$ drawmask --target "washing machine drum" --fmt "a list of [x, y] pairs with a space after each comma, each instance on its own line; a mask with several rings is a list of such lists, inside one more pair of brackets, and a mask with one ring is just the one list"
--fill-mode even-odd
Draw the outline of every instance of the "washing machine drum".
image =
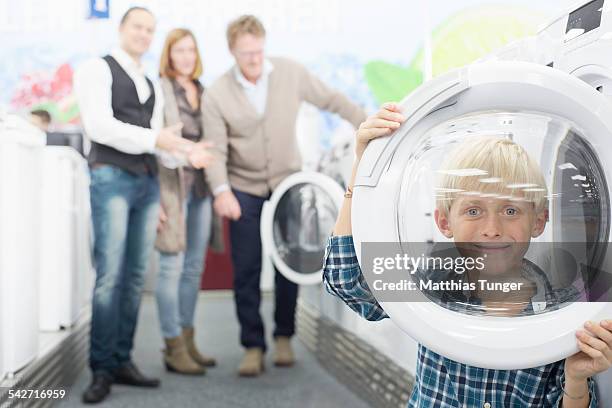
[[262, 210], [261, 225], [261, 236], [264, 253], [269, 254], [276, 269], [288, 279], [297, 284], [308, 285], [321, 283], [322, 265], [326, 244], [335, 224], [343, 198], [343, 189], [335, 180], [321, 173], [305, 171], [291, 175], [278, 186]]
[[608, 181], [612, 179], [612, 107], [600, 93], [574, 77], [551, 68], [523, 62], [487, 62], [463, 68], [426, 83], [400, 104], [408, 120], [391, 136], [371, 142], [360, 163], [354, 190], [352, 222], [355, 247], [363, 273], [374, 295], [391, 318], [412, 337], [439, 354], [470, 365], [500, 369], [528, 368], [560, 360], [578, 351], [574, 333], [587, 321], [612, 317], [610, 264], [607, 260], [607, 246], [610, 239], [610, 202]]

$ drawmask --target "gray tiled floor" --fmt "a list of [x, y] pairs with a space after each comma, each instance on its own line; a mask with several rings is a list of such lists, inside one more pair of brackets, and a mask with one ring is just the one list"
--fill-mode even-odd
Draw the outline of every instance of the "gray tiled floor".
[[[144, 295], [136, 339], [134, 360], [144, 373], [161, 377], [162, 387], [156, 390], [144, 390], [122, 386], [114, 386], [111, 395], [101, 406], [108, 407], [152, 407], [263, 408], [299, 407], [312, 408], [343, 407], [368, 408], [367, 404], [358, 398], [326, 372], [317, 362], [315, 357], [295, 338], [293, 342], [298, 362], [293, 368], [277, 368], [273, 366], [271, 352], [267, 356], [266, 372], [262, 376], [252, 379], [239, 378], [236, 374], [242, 351], [238, 341], [238, 329], [233, 301], [229, 292], [210, 292], [202, 295], [198, 303], [196, 333], [202, 350], [216, 357], [219, 363], [217, 367], [210, 369], [205, 377], [188, 377], [167, 373], [161, 363], [162, 341], [158, 326], [156, 307], [153, 296]], [[79, 397], [91, 378], [87, 369], [82, 372], [69, 394], [68, 398], [59, 407], [70, 407], [81, 406]], [[272, 301], [265, 298], [262, 309], [268, 332], [272, 331]]]

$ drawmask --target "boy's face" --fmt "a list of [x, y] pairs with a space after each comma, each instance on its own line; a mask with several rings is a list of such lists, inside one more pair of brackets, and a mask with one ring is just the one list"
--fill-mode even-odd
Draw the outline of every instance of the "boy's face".
[[547, 210], [536, 213], [533, 202], [473, 196], [460, 196], [453, 200], [449, 213], [436, 209], [434, 216], [436, 224], [444, 236], [451, 238], [472, 257], [486, 256], [486, 274], [493, 274], [504, 273], [511, 265], [520, 265], [527, 250], [530, 240], [542, 234], [547, 220]]

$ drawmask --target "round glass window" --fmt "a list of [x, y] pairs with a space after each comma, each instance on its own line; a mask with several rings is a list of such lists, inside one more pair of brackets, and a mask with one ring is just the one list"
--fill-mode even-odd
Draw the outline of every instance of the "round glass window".
[[329, 194], [322, 188], [314, 184], [300, 183], [288, 189], [280, 199], [273, 216], [273, 230], [274, 244], [281, 259], [292, 270], [301, 274], [311, 274], [321, 270], [327, 239], [333, 229], [338, 213], [337, 206]]
[[545, 313], [562, 308], [574, 302], [595, 300], [597, 294], [591, 284], [601, 270], [610, 228], [607, 184], [595, 152], [580, 130], [565, 119], [537, 112], [487, 112], [474, 113], [442, 123], [428, 130], [417, 141], [404, 170], [397, 205], [398, 232], [405, 260], [410, 263], [410, 278], [428, 300], [453, 311], [470, 314], [513, 317]]

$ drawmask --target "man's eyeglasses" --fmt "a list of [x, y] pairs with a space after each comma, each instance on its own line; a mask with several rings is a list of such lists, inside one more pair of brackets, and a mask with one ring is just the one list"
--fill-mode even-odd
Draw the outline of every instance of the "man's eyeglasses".
[[238, 58], [243, 59], [251, 58], [259, 56], [261, 56], [265, 53], [263, 49], [260, 50], [254, 51], [242, 51], [234, 50], [234, 53]]

